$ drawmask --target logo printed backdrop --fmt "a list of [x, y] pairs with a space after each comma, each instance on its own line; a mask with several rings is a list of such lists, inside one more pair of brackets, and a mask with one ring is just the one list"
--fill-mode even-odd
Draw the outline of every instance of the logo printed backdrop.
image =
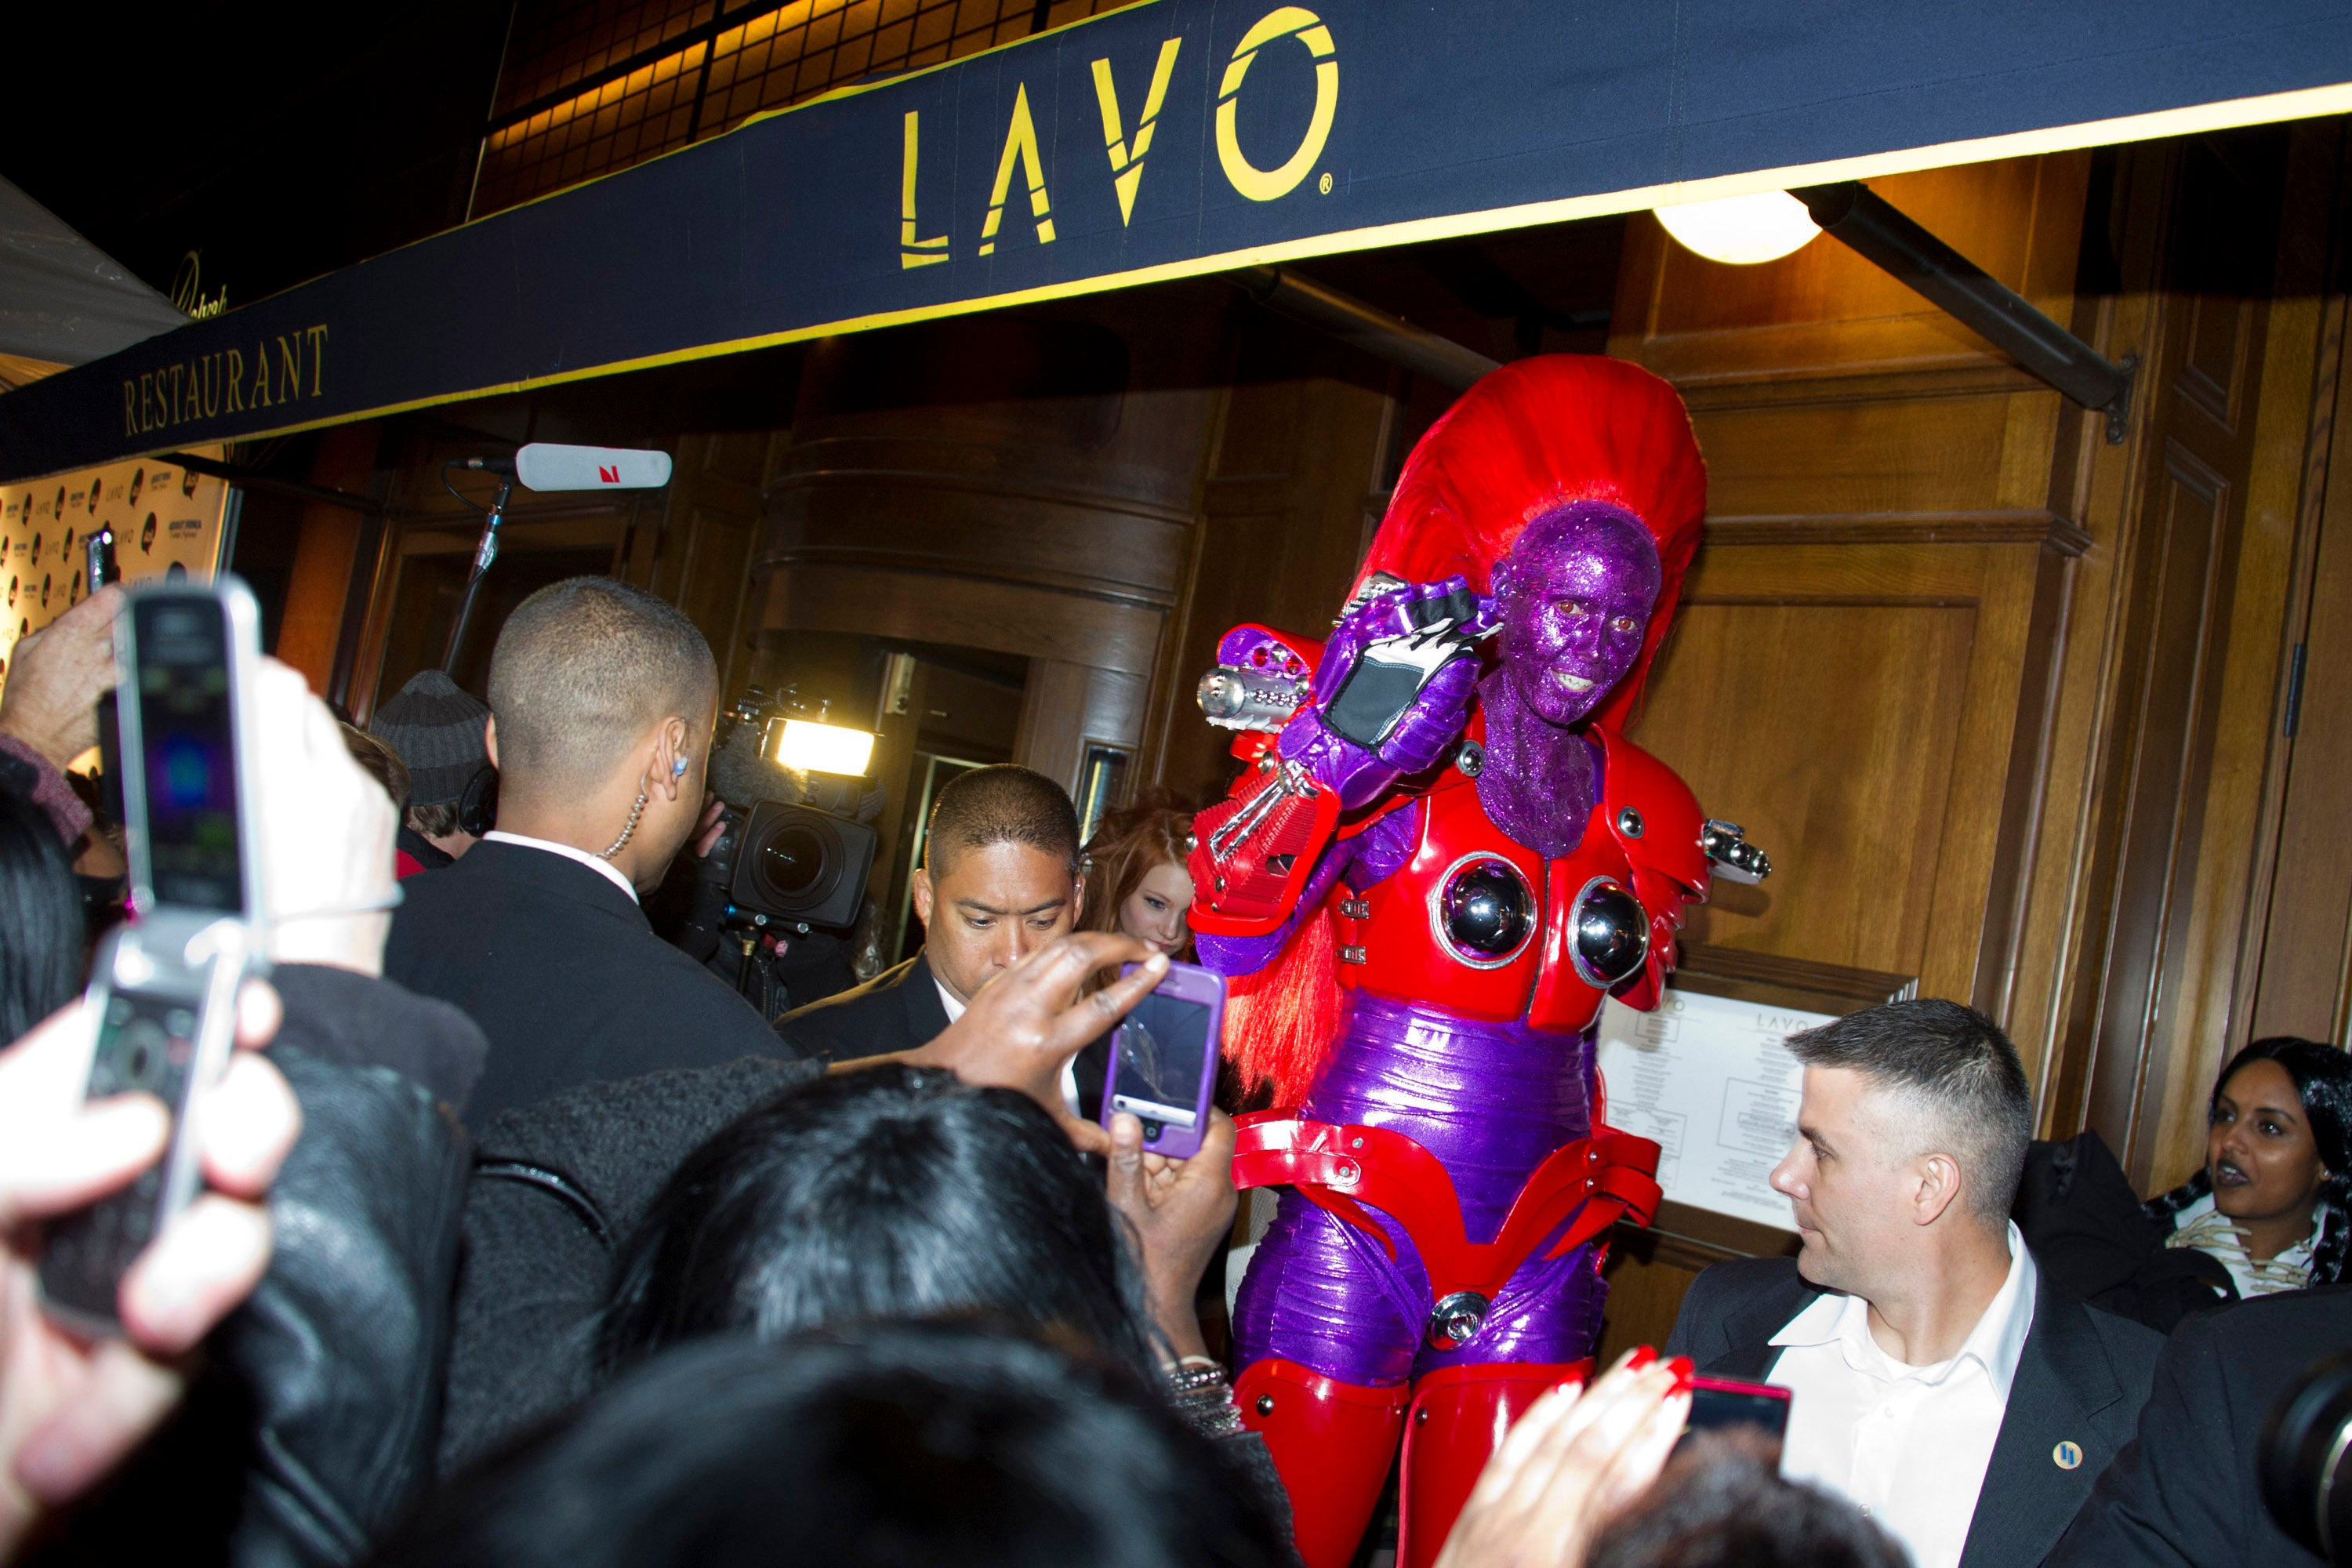
[[[106, 528], [113, 531], [117, 570], [124, 582], [168, 575], [174, 570], [207, 582], [215, 571], [228, 488], [224, 480], [192, 474], [177, 466], [135, 460], [0, 489], [0, 679], [16, 642], [88, 595], [84, 578], [87, 538]], [[200, 450], [194, 455], [217, 458], [217, 453]]]
[[2352, 6], [2332, 0], [1832, 0], [1759, 8], [1748, 0], [1492, 0], [1454, 8], [1402, 0], [1156, 0], [951, 63], [835, 93], [667, 155], [396, 250], [0, 396], [0, 479], [13, 479], [731, 350], [1274, 260], [1549, 222], [1808, 179], [1846, 176], [2352, 109]]

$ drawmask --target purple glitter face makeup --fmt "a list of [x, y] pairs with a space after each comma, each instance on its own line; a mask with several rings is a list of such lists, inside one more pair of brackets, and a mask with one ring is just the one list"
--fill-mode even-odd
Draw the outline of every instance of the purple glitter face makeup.
[[1608, 502], [1577, 502], [1532, 521], [1521, 534], [1496, 576], [1503, 617], [1502, 660], [1513, 693], [1536, 716], [1556, 727], [1580, 721], [1628, 672], [1638, 656], [1661, 584], [1659, 554], [1649, 532], [1630, 514]]

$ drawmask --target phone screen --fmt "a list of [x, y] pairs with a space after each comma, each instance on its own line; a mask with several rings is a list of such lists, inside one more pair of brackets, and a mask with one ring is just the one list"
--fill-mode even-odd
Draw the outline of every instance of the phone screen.
[[211, 600], [161, 598], [133, 601], [148, 861], [157, 903], [240, 912], [245, 909], [235, 743], [226, 616]]
[[1111, 1091], [1113, 1110], [1131, 1112], [1144, 1122], [1148, 1137], [1155, 1131], [1153, 1122], [1188, 1129], [1196, 1127], [1198, 1097], [1212, 1045], [1209, 1038], [1211, 1005], [1155, 991], [1138, 1003], [1120, 1026], [1116, 1052], [1116, 1074]]
[[1686, 1428], [1690, 1432], [1742, 1426], [1754, 1426], [1777, 1441], [1785, 1436], [1790, 1401], [1786, 1390], [1759, 1391], [1753, 1385], [1728, 1384], [1719, 1380], [1699, 1379], [1695, 1382]]

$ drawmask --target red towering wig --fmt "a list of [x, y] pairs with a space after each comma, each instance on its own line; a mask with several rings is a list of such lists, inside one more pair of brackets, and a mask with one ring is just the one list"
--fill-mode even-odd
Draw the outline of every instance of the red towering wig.
[[[1569, 503], [1598, 500], [1622, 507], [1643, 522], [1657, 544], [1662, 568], [1661, 587], [1640, 655], [1627, 675], [1594, 710], [1591, 722], [1619, 731], [1629, 721], [1656, 651], [1668, 630], [1704, 520], [1706, 479], [1684, 404], [1668, 383], [1630, 363], [1603, 357], [1548, 354], [1507, 364], [1483, 377], [1422, 437], [1408, 460], [1356, 583], [1378, 572], [1417, 584], [1460, 574], [1480, 593], [1491, 593], [1493, 572], [1528, 523]], [[1280, 955], [1262, 970], [1230, 982], [1225, 1047], [1245, 1086], [1271, 1084], [1274, 1105], [1292, 1105], [1303, 1099], [1340, 1025], [1339, 995], [1328, 914], [1308, 911]]]

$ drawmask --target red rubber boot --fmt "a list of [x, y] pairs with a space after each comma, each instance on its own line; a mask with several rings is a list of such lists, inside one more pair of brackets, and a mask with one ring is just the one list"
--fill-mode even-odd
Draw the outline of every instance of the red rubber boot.
[[1399, 1568], [1431, 1568], [1484, 1467], [1518, 1417], [1542, 1394], [1564, 1383], [1588, 1381], [1593, 1363], [1589, 1360], [1572, 1364], [1486, 1363], [1456, 1365], [1428, 1373], [1415, 1384], [1406, 1427], [1402, 1476]]
[[1249, 1365], [1235, 1381], [1234, 1396], [1244, 1425], [1264, 1436], [1291, 1503], [1296, 1545], [1307, 1568], [1349, 1568], [1381, 1491], [1403, 1424], [1408, 1386], [1370, 1387], [1342, 1384], [1286, 1359], [1267, 1358]]

